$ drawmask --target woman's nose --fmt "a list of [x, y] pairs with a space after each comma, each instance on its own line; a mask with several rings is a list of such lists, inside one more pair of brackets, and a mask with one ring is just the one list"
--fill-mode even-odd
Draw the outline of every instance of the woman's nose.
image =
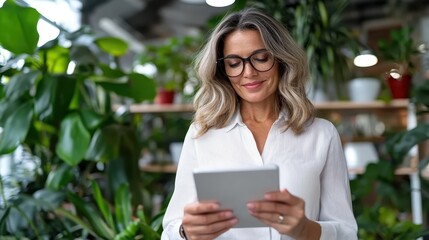
[[257, 72], [249, 61], [245, 62], [244, 61], [243, 69], [244, 67], [243, 72], [243, 76], [253, 76], [257, 74]]

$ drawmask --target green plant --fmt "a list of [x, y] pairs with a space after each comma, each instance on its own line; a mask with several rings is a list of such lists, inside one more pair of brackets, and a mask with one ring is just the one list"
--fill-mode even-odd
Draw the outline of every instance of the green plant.
[[[409, 198], [411, 190], [407, 181], [395, 175], [395, 169], [403, 162], [411, 148], [429, 139], [429, 123], [423, 122], [418, 124], [415, 128], [402, 132], [396, 133], [388, 137], [386, 145], [387, 152], [387, 156], [376, 163], [369, 164], [366, 168], [365, 173], [351, 181], [353, 204], [359, 227], [359, 238], [364, 239], [414, 239], [428, 233], [421, 225], [417, 225], [408, 219], [401, 219], [399, 214], [410, 212], [410, 208], [411, 204]], [[418, 106], [422, 106], [429, 107], [429, 81], [425, 81], [423, 84], [415, 87], [412, 96], [412, 102]], [[429, 156], [424, 156], [420, 158], [419, 169], [426, 167], [429, 162]], [[429, 198], [428, 193], [422, 188], [423, 198]], [[429, 111], [424, 109], [417, 114], [427, 114]], [[370, 200], [367, 196], [371, 196]]]
[[[121, 39], [94, 35], [88, 27], [72, 33], [63, 32], [55, 39], [37, 48], [38, 36], [36, 26], [40, 15], [35, 9], [18, 5], [13, 0], [7, 0], [0, 10], [0, 46], [12, 53], [12, 57], [0, 68], [0, 125], [3, 130], [0, 136], [0, 154], [9, 154], [21, 145], [23, 151], [37, 166], [24, 178], [18, 178], [13, 175], [2, 181], [1, 188], [2, 192], [14, 183], [16, 191], [10, 196], [2, 195], [2, 203], [0, 207], [0, 236], [28, 237], [34, 239], [61, 239], [81, 236], [110, 238], [110, 232], [101, 234], [95, 230], [100, 223], [96, 221], [85, 222], [85, 208], [77, 212], [74, 218], [68, 217], [73, 211], [69, 207], [71, 203], [80, 202], [75, 207], [90, 205], [100, 198], [91, 186], [94, 179], [101, 183], [107, 196], [106, 201], [113, 201], [113, 193], [128, 192], [132, 196], [129, 203], [134, 211], [140, 204], [150, 209], [150, 204], [137, 166], [140, 155], [141, 144], [133, 115], [113, 111], [111, 105], [113, 99], [125, 98], [137, 102], [154, 99], [155, 93], [155, 83], [149, 78], [141, 74], [123, 71], [119, 59], [128, 52], [128, 45]], [[107, 216], [105, 207], [101, 214], [95, 211], [90, 217], [95, 218]], [[118, 233], [124, 228], [117, 228], [112, 234]]]
[[166, 39], [165, 43], [159, 44], [147, 45], [144, 51], [138, 55], [136, 65], [144, 65], [149, 64], [153, 65], [156, 69], [153, 77], [157, 83], [158, 87], [168, 90], [173, 90], [177, 92], [182, 92], [186, 82], [190, 80], [193, 76], [192, 63], [193, 59], [193, 55], [199, 46], [200, 38], [193, 36], [186, 36], [184, 37], [173, 37]]
[[410, 26], [405, 25], [399, 29], [392, 30], [390, 33], [390, 40], [383, 39], [379, 40], [378, 44], [379, 46], [379, 51], [384, 60], [390, 61], [397, 65], [400, 69], [398, 70], [402, 73], [406, 73], [413, 72], [414, 68], [414, 65], [412, 61], [414, 56], [418, 53], [417, 46], [416, 48], [412, 35], [414, 29]]
[[154, 221], [152, 227], [147, 223], [145, 214], [144, 214], [142, 205], [139, 205], [135, 211], [136, 217], [133, 217], [134, 213], [131, 203], [131, 197], [128, 190], [128, 186], [124, 184], [120, 185], [114, 195], [114, 205], [111, 207], [109, 201], [103, 196], [99, 186], [94, 180], [92, 186], [93, 195], [96, 205], [90, 205], [75, 194], [71, 192], [67, 193], [68, 197], [74, 206], [75, 212], [67, 211], [62, 208], [57, 208], [53, 211], [58, 215], [66, 218], [80, 226], [92, 235], [98, 238], [119, 240], [134, 239], [159, 239], [160, 237], [158, 232], [151, 230], [160, 228], [160, 220]]
[[410, 219], [400, 219], [401, 213], [410, 212], [409, 205], [410, 207], [409, 194], [410, 190], [407, 182], [403, 179], [395, 177], [395, 164], [387, 159], [381, 159], [376, 163], [372, 163], [367, 166], [364, 174], [360, 175], [351, 181], [351, 189], [353, 202], [353, 206], [359, 229], [358, 233], [359, 239], [381, 239], [385, 240], [396, 239], [415, 239], [423, 234], [422, 226], [414, 224]]
[[306, 51], [312, 79], [313, 90], [323, 89], [326, 94], [330, 94], [339, 99], [345, 98], [345, 84], [350, 77], [351, 71], [349, 60], [346, 55], [342, 53], [342, 48], [355, 49], [358, 43], [357, 39], [343, 22], [342, 15], [348, 3], [348, 0], [320, 1], [322, 0], [300, 0], [293, 4], [288, 4], [284, 1], [276, 0], [278, 1], [248, 1], [248, 5], [257, 7], [265, 10], [289, 28], [294, 38], [302, 48]]

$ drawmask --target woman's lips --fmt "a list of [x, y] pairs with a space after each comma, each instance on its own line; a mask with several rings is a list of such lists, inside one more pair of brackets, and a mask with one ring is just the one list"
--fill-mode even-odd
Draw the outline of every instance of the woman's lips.
[[243, 87], [247, 88], [248, 89], [253, 89], [257, 88], [263, 84], [263, 81], [259, 81], [255, 82], [252, 82], [244, 84]]

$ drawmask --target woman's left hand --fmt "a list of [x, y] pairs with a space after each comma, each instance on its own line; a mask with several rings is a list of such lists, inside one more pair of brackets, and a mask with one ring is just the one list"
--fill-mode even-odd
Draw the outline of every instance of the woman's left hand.
[[276, 229], [279, 233], [287, 235], [296, 239], [319, 239], [321, 230], [319, 224], [306, 218], [305, 213], [305, 203], [302, 199], [295, 196], [290, 193], [285, 189], [277, 192], [272, 192], [265, 194], [264, 200], [260, 201], [250, 202], [247, 206], [251, 215], [259, 219], [267, 225]]

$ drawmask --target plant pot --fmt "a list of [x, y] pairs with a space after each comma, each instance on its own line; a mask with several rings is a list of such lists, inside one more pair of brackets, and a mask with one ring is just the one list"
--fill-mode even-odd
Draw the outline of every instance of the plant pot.
[[399, 99], [408, 98], [410, 94], [410, 90], [412, 81], [412, 76], [409, 74], [404, 74], [397, 78], [392, 77], [390, 73], [387, 77], [387, 82], [393, 99]]
[[172, 90], [158, 89], [158, 90], [157, 94], [154, 100], [155, 103], [160, 104], [171, 104], [174, 102], [175, 92], [176, 91]]
[[359, 77], [361, 78], [356, 78], [351, 80], [348, 84], [348, 90], [349, 96], [351, 101], [358, 102], [363, 102], [374, 101], [377, 97], [379, 93], [381, 87], [381, 83], [379, 79], [375, 78], [363, 77]]

